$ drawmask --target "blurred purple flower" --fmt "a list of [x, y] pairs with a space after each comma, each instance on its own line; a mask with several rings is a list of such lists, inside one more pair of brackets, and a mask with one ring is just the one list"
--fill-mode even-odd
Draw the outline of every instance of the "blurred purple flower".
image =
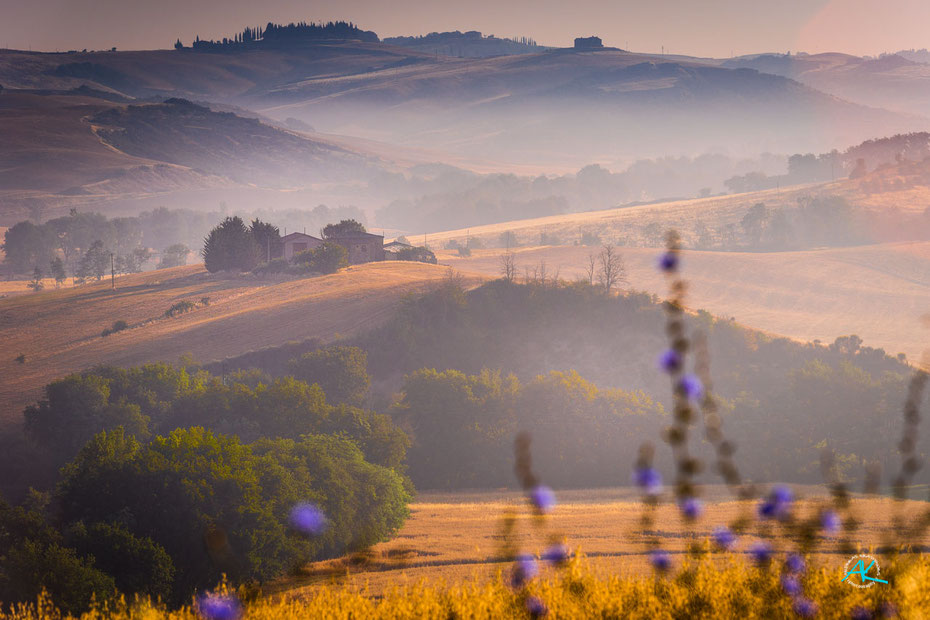
[[721, 526], [714, 529], [713, 536], [714, 543], [719, 547], [725, 550], [730, 550], [735, 545], [736, 537], [731, 530], [726, 527]]
[[893, 602], [887, 601], [882, 601], [878, 607], [878, 613], [884, 618], [890, 618], [898, 616], [898, 612], [897, 608]]
[[792, 553], [787, 556], [785, 563], [785, 567], [788, 572], [792, 574], [800, 574], [806, 571], [806, 563], [804, 559], [800, 554]]
[[558, 543], [547, 548], [542, 555], [542, 559], [556, 566], [564, 564], [570, 556], [570, 551], [566, 545], [561, 543]]
[[703, 507], [701, 502], [699, 499], [692, 497], [687, 497], [679, 502], [679, 507], [684, 517], [688, 519], [696, 519], [701, 514]]
[[798, 616], [809, 618], [817, 614], [817, 607], [815, 603], [809, 599], [803, 597], [799, 597], [794, 600], [793, 609]]
[[789, 504], [793, 499], [793, 494], [789, 487], [780, 485], [773, 488], [771, 492], [771, 496], [774, 501], [779, 504]]
[[659, 471], [650, 467], [642, 467], [634, 470], [633, 475], [633, 480], [634, 484], [645, 492], [650, 495], [656, 495], [660, 493], [662, 488], [662, 477]]
[[696, 401], [702, 398], [704, 394], [704, 388], [702, 383], [698, 377], [692, 374], [688, 374], [681, 377], [679, 381], [678, 386], [681, 391], [689, 400]]
[[801, 591], [801, 585], [796, 577], [789, 575], [783, 575], [780, 581], [783, 591], [790, 596], [797, 596]]
[[851, 610], [850, 615], [851, 620], [870, 620], [874, 617], [872, 611], [862, 606], [857, 606]]
[[516, 558], [511, 575], [511, 585], [515, 588], [520, 588], [524, 586], [526, 582], [534, 578], [538, 573], [539, 568], [536, 558], [528, 554], [519, 554]]
[[665, 551], [657, 548], [650, 553], [650, 560], [655, 570], [662, 572], [667, 572], [671, 566], [671, 562], [669, 554]]
[[236, 620], [241, 617], [242, 613], [241, 605], [235, 596], [230, 594], [208, 593], [199, 597], [196, 605], [197, 609], [201, 616], [207, 620]]
[[556, 500], [554, 492], [548, 486], [542, 485], [538, 485], [530, 492], [530, 500], [536, 510], [541, 513], [549, 513], [556, 504]]
[[841, 521], [839, 516], [834, 510], [826, 510], [821, 515], [820, 524], [821, 522], [821, 528], [827, 533], [832, 534], [838, 532], [841, 525]]
[[763, 541], [758, 541], [751, 546], [749, 550], [751, 556], [754, 562], [759, 565], [766, 564], [770, 561], [772, 552], [770, 545]]
[[667, 272], [672, 272], [676, 271], [679, 263], [678, 257], [675, 253], [669, 252], [665, 252], [658, 258], [658, 268], [662, 271]]
[[669, 373], [676, 372], [681, 369], [683, 362], [681, 355], [673, 349], [668, 349], [660, 355], [657, 366], [662, 370]]
[[760, 504], [758, 509], [758, 513], [761, 518], [766, 519], [776, 518], [782, 519], [788, 516], [792, 500], [792, 494], [789, 488], [784, 486], [776, 486], [770, 493]]
[[323, 533], [327, 527], [328, 523], [324, 513], [314, 503], [300, 503], [293, 508], [290, 513], [290, 524], [296, 530], [306, 535], [313, 536], [317, 536]]
[[546, 616], [548, 612], [548, 610], [544, 602], [536, 596], [528, 596], [525, 602], [525, 607], [532, 618], [538, 618]]

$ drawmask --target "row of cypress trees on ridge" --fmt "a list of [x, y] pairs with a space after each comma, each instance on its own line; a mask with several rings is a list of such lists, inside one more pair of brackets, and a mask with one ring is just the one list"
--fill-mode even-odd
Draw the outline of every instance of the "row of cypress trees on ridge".
[[[360, 29], [356, 24], [347, 21], [309, 22], [302, 21], [297, 23], [279, 24], [269, 22], [266, 26], [248, 27], [230, 37], [224, 37], [218, 41], [201, 39], [197, 34], [191, 47], [196, 50], [237, 47], [259, 44], [287, 44], [313, 40], [330, 39], [358, 40], [366, 42], [376, 42], [380, 40], [376, 33]], [[179, 50], [185, 49], [179, 38], [174, 47]]]

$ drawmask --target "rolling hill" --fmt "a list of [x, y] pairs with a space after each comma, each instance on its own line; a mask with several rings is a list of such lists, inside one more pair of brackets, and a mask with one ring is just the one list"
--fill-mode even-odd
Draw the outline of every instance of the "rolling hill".
[[306, 205], [311, 192], [316, 200], [338, 199], [372, 174], [393, 166], [378, 156], [321, 136], [292, 132], [229, 112], [218, 112], [179, 98], [165, 103], [130, 104], [106, 99], [101, 92], [76, 91], [64, 92], [0, 90], [0, 132], [5, 138], [0, 144], [0, 222], [10, 225], [27, 217], [53, 217], [74, 207], [113, 212], [141, 210], [140, 205], [177, 205], [215, 204], [231, 197], [285, 206], [296, 203]]
[[930, 64], [914, 61], [897, 54], [874, 58], [864, 58], [838, 53], [793, 55], [769, 54], [747, 56], [723, 61], [718, 66], [733, 68], [750, 68], [763, 72], [790, 78], [826, 93], [867, 105], [914, 114], [924, 115], [930, 105]]
[[553, 168], [569, 166], [577, 168], [595, 161], [616, 165], [631, 158], [702, 152], [712, 147], [738, 153], [821, 151], [870, 137], [926, 128], [928, 120], [855, 104], [825, 94], [786, 77], [745, 68], [716, 66], [701, 59], [669, 58], [627, 52], [610, 48], [592, 51], [554, 49], [525, 54], [472, 59], [443, 56], [378, 42], [319, 40], [286, 46], [52, 54], [0, 51], [0, 83], [9, 88], [67, 89], [85, 86], [133, 97], [186, 97], [242, 106], [279, 120], [294, 118], [322, 131], [516, 165], [531, 162]]
[[[313, 278], [274, 280], [215, 276], [196, 265], [121, 277], [114, 292], [108, 282], [0, 299], [0, 348], [4, 353], [0, 363], [0, 424], [18, 420], [24, 406], [40, 397], [43, 385], [63, 375], [104, 363], [126, 366], [153, 361], [175, 361], [186, 352], [205, 362], [297, 340], [316, 338], [326, 341], [377, 325], [389, 316], [402, 295], [430, 287], [448, 276], [445, 268], [418, 263], [386, 262], [353, 267], [336, 274]], [[195, 310], [169, 319], [163, 314], [173, 304], [186, 300], [196, 304]], [[130, 328], [104, 338], [100, 333], [119, 319], [127, 322]], [[25, 363], [19, 363], [13, 358], [25, 354]]]

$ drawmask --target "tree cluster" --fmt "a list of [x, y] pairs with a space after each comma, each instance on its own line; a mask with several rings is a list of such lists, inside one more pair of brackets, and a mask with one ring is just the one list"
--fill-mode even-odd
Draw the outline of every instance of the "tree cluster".
[[[92, 595], [102, 602], [120, 593], [159, 596], [173, 604], [187, 602], [197, 590], [215, 586], [224, 574], [234, 583], [264, 582], [306, 562], [366, 547], [389, 537], [406, 519], [410, 484], [404, 473], [408, 438], [387, 416], [358, 408], [368, 390], [364, 352], [341, 346], [293, 361], [294, 372], [311, 383], [284, 376], [276, 380], [259, 371], [243, 371], [217, 378], [202, 370], [158, 364], [126, 369], [101, 367], [48, 384], [43, 400], [25, 410], [25, 428], [32, 443], [30, 469], [45, 461], [64, 466], [51, 494], [14, 508], [0, 502], [0, 600], [11, 602], [31, 599], [44, 587], [70, 612], [86, 609]], [[325, 514], [326, 530], [315, 536], [298, 535], [289, 524], [289, 510], [303, 502], [314, 502]], [[338, 404], [330, 404], [320, 384], [330, 387]]]

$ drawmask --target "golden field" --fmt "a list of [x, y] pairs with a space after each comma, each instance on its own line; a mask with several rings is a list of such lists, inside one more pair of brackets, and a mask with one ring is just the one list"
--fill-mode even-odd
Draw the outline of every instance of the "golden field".
[[[557, 491], [559, 504], [543, 526], [525, 508], [526, 502], [519, 493], [506, 491], [424, 492], [411, 504], [411, 516], [393, 540], [374, 546], [368, 554], [308, 565], [301, 576], [289, 577], [265, 589], [269, 592], [287, 592], [288, 596], [303, 596], [318, 590], [322, 585], [334, 583], [366, 590], [369, 594], [381, 594], [396, 586], [413, 586], [419, 583], [457, 585], [468, 583], [483, 585], [494, 581], [499, 572], [508, 570], [509, 564], [499, 558], [503, 519], [508, 512], [517, 513], [517, 540], [522, 551], [539, 554], [547, 547], [550, 535], [563, 538], [572, 551], [584, 554], [591, 574], [601, 577], [634, 578], [652, 574], [644, 538], [638, 528], [642, 508], [635, 488], [614, 488]], [[712, 486], [705, 489], [706, 510], [692, 530], [688, 532], [676, 506], [669, 500], [659, 508], [656, 519], [661, 546], [671, 554], [676, 567], [684, 561], [688, 542], [708, 538], [714, 527], [730, 523], [744, 513], [754, 516], [756, 504], [732, 500], [724, 487]], [[865, 552], [888, 542], [886, 536], [896, 510], [911, 518], [930, 508], [926, 502], [912, 501], [897, 503], [888, 497], [856, 498], [853, 511], [863, 524], [852, 540]], [[821, 486], [792, 486], [800, 498], [799, 514], [810, 514], [830, 500]], [[840, 552], [837, 538], [825, 539], [815, 558], [826, 569], [841, 569], [848, 558]], [[749, 534], [738, 543], [736, 557], [741, 557], [757, 537]], [[778, 552], [791, 549], [791, 541], [777, 536], [774, 547]], [[930, 544], [930, 535], [920, 540], [909, 541], [912, 545]], [[775, 528], [769, 528], [767, 534], [777, 534]], [[618, 472], [618, 481], [626, 476]]]
[[[820, 340], [829, 344], [838, 336], [858, 334], [868, 346], [884, 348], [891, 356], [903, 351], [911, 362], [918, 362], [930, 343], [925, 317], [930, 313], [930, 241], [790, 252], [754, 253], [686, 250], [683, 255], [682, 272], [689, 283], [688, 306], [693, 309], [704, 309], [720, 317], [730, 317], [747, 326], [802, 341]], [[583, 277], [587, 256], [599, 249], [580, 246], [515, 247], [514, 251], [518, 277], [544, 261], [549, 277], [557, 273], [563, 280]], [[628, 287], [665, 297], [667, 284], [654, 265], [661, 248], [619, 248], [627, 270]], [[500, 277], [500, 257], [505, 249], [474, 250], [470, 258], [461, 258], [451, 251], [439, 252], [440, 261], [461, 270]]]
[[[0, 300], [0, 423], [18, 419], [23, 407], [41, 396], [42, 387], [56, 378], [103, 363], [125, 366], [156, 361], [173, 361], [190, 352], [197, 361], [208, 362], [261, 348], [312, 338], [328, 341], [372, 327], [390, 316], [397, 302], [408, 292], [425, 290], [447, 278], [447, 268], [417, 263], [384, 262], [355, 266], [332, 275], [309, 278], [269, 279], [208, 274], [201, 264], [126, 276], [117, 279], [117, 289], [111, 292], [109, 280], [74, 288], [48, 289], [39, 293], [20, 294]], [[186, 300], [198, 305], [193, 311], [170, 318], [163, 315], [172, 304]], [[118, 320], [126, 321], [130, 328], [103, 338], [100, 333]], [[25, 363], [20, 364], [14, 358], [25, 354]], [[207, 296], [208, 306], [200, 301]]]
[[[295, 618], [529, 618], [527, 599], [534, 596], [545, 605], [551, 618], [795, 618], [794, 601], [780, 586], [784, 553], [792, 548], [788, 540], [775, 536], [773, 562], [766, 568], [754, 568], [745, 555], [751, 537], [741, 538], [734, 553], [714, 552], [695, 559], [682, 552], [687, 541], [706, 537], [712, 526], [734, 518], [744, 506], [726, 500], [723, 488], [709, 487], [707, 512], [689, 535], [671, 506], [659, 508], [659, 536], [672, 557], [673, 569], [667, 576], [655, 575], [648, 566], [637, 530], [638, 507], [633, 489], [602, 489], [559, 492], [560, 504], [542, 527], [526, 514], [519, 494], [504, 492], [423, 493], [413, 505], [413, 515], [394, 541], [376, 546], [369, 555], [309, 567], [307, 576], [291, 578], [264, 588], [264, 596], [244, 602], [245, 619], [280, 620]], [[930, 607], [930, 562], [925, 554], [893, 558], [872, 550], [888, 583], [862, 590], [842, 582], [847, 554], [839, 552], [832, 538], [821, 545], [821, 552], [807, 558], [809, 568], [799, 579], [803, 598], [812, 600], [818, 618], [847, 618], [859, 607], [873, 611], [890, 602], [902, 618], [926, 618]], [[522, 590], [513, 590], [504, 582], [511, 564], [495, 560], [501, 518], [507, 510], [519, 511], [518, 537], [522, 550], [538, 554], [544, 548], [544, 532], [562, 532], [572, 550], [579, 552], [564, 568], [546, 567]], [[897, 510], [909, 516], [926, 509], [926, 503], [860, 497], [853, 501], [853, 512], [863, 523], [857, 539], [863, 552], [882, 540], [882, 531]], [[190, 620], [201, 617], [195, 605], [172, 611], [146, 600], [122, 601], [85, 613], [81, 620], [126, 619], [132, 618]], [[6, 620], [48, 620], [61, 618], [52, 601], [40, 600], [38, 605], [21, 606], [0, 617]], [[816, 487], [796, 487], [801, 515], [826, 499]]]

